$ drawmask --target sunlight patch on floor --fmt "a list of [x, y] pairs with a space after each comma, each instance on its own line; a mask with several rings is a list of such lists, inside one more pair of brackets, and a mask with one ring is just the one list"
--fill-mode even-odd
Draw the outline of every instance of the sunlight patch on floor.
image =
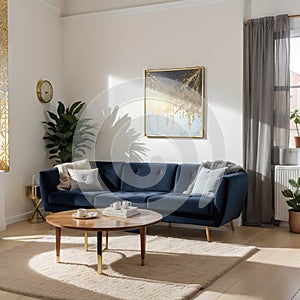
[[22, 241], [26, 242], [31, 241], [37, 239], [43, 238], [49, 236], [47, 235], [31, 235], [29, 236], [20, 236], [6, 237], [2, 237], [3, 240]]

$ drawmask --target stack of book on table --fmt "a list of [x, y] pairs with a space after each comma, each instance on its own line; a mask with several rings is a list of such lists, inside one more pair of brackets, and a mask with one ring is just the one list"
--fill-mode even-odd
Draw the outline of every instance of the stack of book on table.
[[137, 207], [129, 207], [126, 209], [115, 209], [111, 207], [108, 207], [103, 210], [102, 214], [108, 216], [113, 216], [126, 217], [124, 218], [130, 217], [135, 215], [140, 214], [140, 209], [139, 211]]

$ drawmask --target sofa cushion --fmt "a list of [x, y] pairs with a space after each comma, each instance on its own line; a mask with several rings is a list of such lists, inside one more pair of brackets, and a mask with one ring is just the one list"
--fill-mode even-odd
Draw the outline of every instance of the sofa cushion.
[[149, 197], [159, 195], [164, 193], [156, 192], [126, 192], [120, 191], [122, 192], [114, 192], [103, 194], [96, 195], [94, 199], [94, 203], [95, 207], [103, 208], [106, 207], [110, 206], [110, 204], [116, 201], [120, 201], [125, 200], [131, 201], [133, 205], [142, 208], [146, 208], [146, 202]]
[[[182, 193], [187, 190], [187, 193], [191, 193], [193, 186], [192, 184], [195, 180], [198, 173], [198, 170], [200, 166], [199, 164], [183, 164], [178, 166], [176, 173], [174, 192], [175, 193]], [[190, 190], [188, 190], [189, 186], [191, 186]]]
[[143, 191], [151, 191], [170, 192], [173, 188], [175, 178], [175, 174], [177, 166], [176, 164], [156, 163], [128, 163], [124, 165], [122, 175], [121, 190], [126, 192]]
[[105, 189], [113, 191], [118, 190], [120, 190], [120, 185], [121, 179], [120, 181], [123, 165], [125, 164], [122, 162], [118, 162], [98, 161], [93, 161], [95, 162], [90, 162], [92, 167], [94, 168], [98, 168], [100, 177], [102, 181], [101, 184]]
[[147, 208], [156, 211], [163, 213], [164, 215], [175, 214], [182, 214], [183, 216], [187, 215], [196, 216], [212, 216], [214, 211], [214, 198], [203, 196], [195, 196], [182, 194], [170, 193], [163, 195], [153, 196], [147, 199]]
[[79, 207], [93, 207], [94, 197], [99, 194], [106, 193], [108, 193], [108, 191], [87, 191], [83, 192], [80, 190], [66, 190], [64, 191], [57, 191], [52, 193], [48, 195], [48, 200], [49, 204], [54, 205], [61, 206], [78, 208]]

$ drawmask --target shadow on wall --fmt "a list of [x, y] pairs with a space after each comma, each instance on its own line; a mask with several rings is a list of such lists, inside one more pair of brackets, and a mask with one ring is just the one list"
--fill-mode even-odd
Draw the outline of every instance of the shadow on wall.
[[100, 117], [103, 121], [100, 127], [96, 141], [95, 148], [95, 156], [96, 160], [100, 160], [100, 158], [108, 158], [112, 161], [116, 160], [123, 161], [137, 161], [135, 162], [143, 161], [145, 156], [149, 151], [144, 142], [141, 141], [142, 135], [135, 129], [131, 127], [132, 123], [132, 118], [127, 113], [121, 116], [119, 114], [119, 107], [115, 106], [114, 108], [108, 108], [106, 112], [103, 109]]

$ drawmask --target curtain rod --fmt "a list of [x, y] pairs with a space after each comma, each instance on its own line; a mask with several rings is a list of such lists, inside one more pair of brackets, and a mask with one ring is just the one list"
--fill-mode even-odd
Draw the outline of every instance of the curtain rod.
[[[288, 15], [288, 18], [296, 18], [300, 17], [300, 14], [297, 14], [293, 15]], [[247, 21], [246, 22], [245, 20], [244, 25], [247, 25]]]
[[300, 17], [300, 14], [295, 14], [297, 15], [289, 15], [288, 18], [296, 18]]

